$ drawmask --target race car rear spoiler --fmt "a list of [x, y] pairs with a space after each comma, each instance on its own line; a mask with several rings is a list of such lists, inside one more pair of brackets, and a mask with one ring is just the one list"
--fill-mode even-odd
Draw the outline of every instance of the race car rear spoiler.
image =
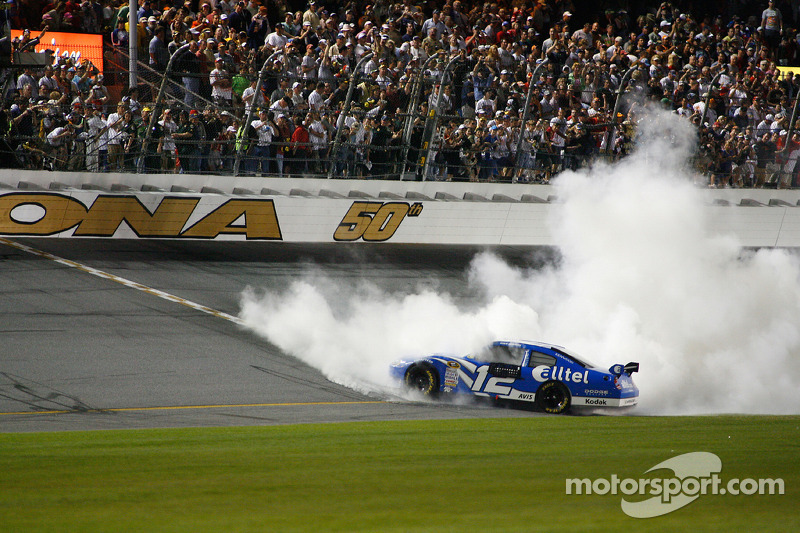
[[630, 375], [634, 372], [639, 372], [639, 362], [630, 362], [625, 365], [617, 364], [612, 366], [609, 370], [614, 376], [619, 377], [623, 372]]

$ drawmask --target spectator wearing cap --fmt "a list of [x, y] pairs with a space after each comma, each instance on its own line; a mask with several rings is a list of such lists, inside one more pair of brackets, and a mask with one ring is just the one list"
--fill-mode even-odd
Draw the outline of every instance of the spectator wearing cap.
[[[282, 98], [271, 100], [270, 111], [276, 124], [280, 125], [279, 118], [282, 115], [287, 116], [290, 112], [292, 104], [291, 89], [288, 89], [289, 93]], [[291, 131], [289, 135], [291, 137]]]
[[[289, 38], [299, 36], [303, 30], [302, 15], [301, 12], [299, 17], [294, 13], [287, 11], [283, 21], [283, 26], [284, 32]], [[307, 27], [310, 29], [310, 22]]]
[[760, 138], [767, 133], [771, 133], [772, 126], [774, 117], [771, 113], [767, 113], [764, 117], [756, 126], [755, 130], [755, 134], [756, 138]]
[[110, 103], [110, 96], [108, 90], [104, 84], [104, 76], [101, 74], [96, 75], [88, 92], [88, 95], [84, 103], [88, 105], [99, 105], [101, 110], [105, 109], [105, 106]]
[[232, 107], [232, 85], [231, 76], [224, 67], [224, 59], [220, 58], [215, 58], [215, 68], [211, 71], [209, 79], [212, 89], [211, 95], [215, 104], [228, 108]]
[[511, 23], [510, 21], [506, 20], [501, 23], [501, 30], [495, 35], [495, 39], [497, 43], [504, 43], [506, 42], [511, 43], [517, 40], [518, 31]]
[[317, 57], [314, 45], [308, 43], [305, 48], [305, 52], [301, 60], [299, 68], [300, 70], [300, 77], [304, 80], [316, 80], [319, 68], [319, 61]]
[[215, 60], [222, 59], [223, 67], [230, 76], [232, 76], [237, 72], [237, 62], [228, 50], [228, 44], [225, 40], [214, 39], [218, 41], [217, 52], [214, 54]]
[[228, 15], [228, 24], [233, 32], [239, 33], [247, 30], [252, 16], [245, 8], [245, 2], [239, 1], [234, 4], [232, 11]]
[[434, 9], [431, 17], [423, 22], [421, 30], [423, 35], [430, 35], [430, 30], [435, 29], [434, 39], [439, 40], [447, 33], [447, 27], [442, 20], [442, 14], [438, 9]]
[[229, 16], [223, 12], [218, 18], [218, 22], [215, 31], [215, 38], [224, 40], [228, 40], [231, 36], [233, 30], [232, 29], [229, 24]]
[[320, 39], [318, 35], [316, 30], [312, 27], [310, 22], [303, 22], [297, 34], [297, 35], [301, 40], [304, 46], [304, 49], [311, 45], [315, 50], [320, 44]]
[[159, 148], [163, 131], [157, 121], [153, 123], [152, 130], [150, 124], [152, 111], [150, 107], [143, 107], [141, 114], [141, 120], [138, 125], [136, 131], [136, 135], [139, 153], [144, 160], [142, 165], [146, 173], [156, 173], [160, 171], [161, 163]]
[[495, 92], [493, 89], [489, 89], [475, 102], [475, 111], [478, 115], [482, 114], [488, 117], [491, 117], [495, 115], [497, 111], [497, 105], [495, 99]]
[[[290, 82], [288, 77], [283, 76], [278, 80], [278, 85], [269, 95], [268, 101], [274, 103], [286, 96], [290, 94]], [[275, 120], [277, 116], [272, 116], [273, 120]]]
[[341, 57], [346, 47], [346, 39], [344, 33], [337, 33], [334, 40], [330, 41], [325, 51], [325, 55], [334, 60]]
[[244, 110], [245, 114], [249, 113], [252, 106], [258, 108], [262, 107], [265, 103], [264, 89], [263, 84], [259, 92], [256, 91], [257, 81], [257, 77], [253, 76], [250, 80], [249, 85], [244, 91], [242, 95], [242, 100], [244, 104]]
[[251, 151], [250, 166], [249, 172], [265, 176], [270, 173], [270, 160], [273, 158], [272, 153], [272, 148], [273, 138], [277, 136], [277, 132], [276, 127], [269, 118], [268, 110], [264, 108], [260, 108], [258, 112], [258, 117], [251, 122], [251, 126], [256, 135], [257, 139]]
[[316, 30], [320, 25], [320, 17], [317, 11], [317, 5], [315, 0], [310, 0], [308, 4], [308, 8], [303, 14], [303, 22], [309, 22], [312, 28]]
[[267, 49], [272, 52], [283, 50], [289, 41], [289, 40], [285, 33], [283, 23], [278, 23], [275, 28], [275, 31], [267, 35], [265, 42]]
[[305, 94], [305, 87], [303, 83], [299, 82], [294, 82], [292, 85], [291, 94], [290, 96], [292, 104], [292, 108], [297, 112], [300, 110], [304, 110], [308, 109], [308, 104], [307, 97]]
[[155, 14], [152, 8], [150, 0], [144, 0], [140, 2], [140, 7], [137, 12], [137, 19], [141, 20], [143, 18], [147, 19]]
[[205, 144], [207, 157], [206, 166], [204, 170], [212, 172], [218, 171], [222, 167], [220, 136], [225, 128], [221, 120], [218, 112], [218, 108], [212, 105], [207, 105], [204, 109], [201, 120], [205, 132], [206, 142]]

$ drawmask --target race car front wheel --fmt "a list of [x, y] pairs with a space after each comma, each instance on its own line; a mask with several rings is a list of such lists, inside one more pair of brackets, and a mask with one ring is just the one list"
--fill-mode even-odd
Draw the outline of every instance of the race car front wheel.
[[555, 414], [561, 414], [565, 412], [569, 409], [571, 402], [571, 397], [569, 391], [562, 383], [554, 381], [549, 381], [540, 386], [536, 393], [535, 402], [540, 409], [548, 413]]
[[438, 375], [435, 369], [428, 365], [415, 365], [408, 369], [405, 378], [405, 383], [410, 389], [418, 391], [427, 396], [435, 396], [438, 391], [439, 385]]

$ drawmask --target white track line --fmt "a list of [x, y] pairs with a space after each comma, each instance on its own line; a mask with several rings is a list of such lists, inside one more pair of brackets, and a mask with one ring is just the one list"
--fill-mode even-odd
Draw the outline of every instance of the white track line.
[[90, 274], [105, 279], [118, 283], [127, 287], [135, 289], [171, 302], [177, 303], [198, 311], [220, 318], [224, 319], [239, 325], [244, 325], [243, 321], [237, 317], [171, 294], [118, 276], [104, 271], [33, 248], [11, 240], [0, 237], [0, 244], [4, 244], [17, 249]]

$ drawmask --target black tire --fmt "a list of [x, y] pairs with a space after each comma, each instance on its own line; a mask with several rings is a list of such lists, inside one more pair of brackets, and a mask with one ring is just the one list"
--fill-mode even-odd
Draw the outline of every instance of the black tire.
[[541, 385], [536, 393], [535, 402], [538, 408], [545, 412], [552, 414], [561, 414], [566, 412], [570, 408], [571, 402], [571, 396], [568, 389], [562, 383], [555, 381], [550, 381]]
[[411, 366], [407, 371], [405, 377], [405, 383], [408, 388], [421, 392], [423, 395], [433, 397], [437, 395], [439, 391], [439, 379], [437, 370], [430, 365], [424, 364]]

